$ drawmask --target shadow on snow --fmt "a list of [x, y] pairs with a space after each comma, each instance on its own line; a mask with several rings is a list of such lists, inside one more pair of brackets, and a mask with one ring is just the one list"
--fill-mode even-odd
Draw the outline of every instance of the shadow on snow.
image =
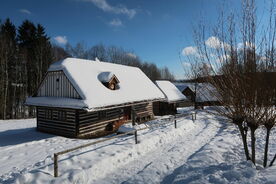
[[37, 141], [53, 137], [55, 136], [49, 134], [36, 131], [36, 128], [24, 128], [22, 129], [17, 129], [4, 131], [0, 133], [0, 147], [16, 145], [30, 142], [35, 141]]

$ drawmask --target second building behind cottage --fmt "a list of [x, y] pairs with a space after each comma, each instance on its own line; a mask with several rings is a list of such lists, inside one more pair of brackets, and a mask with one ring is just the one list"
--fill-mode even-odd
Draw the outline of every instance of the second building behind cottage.
[[177, 108], [181, 103], [186, 101], [187, 99], [177, 88], [174, 84], [169, 81], [163, 80], [159, 80], [155, 82], [159, 89], [162, 91], [166, 98], [162, 101], [158, 101], [153, 103], [154, 113], [156, 115], [173, 115], [177, 113]]

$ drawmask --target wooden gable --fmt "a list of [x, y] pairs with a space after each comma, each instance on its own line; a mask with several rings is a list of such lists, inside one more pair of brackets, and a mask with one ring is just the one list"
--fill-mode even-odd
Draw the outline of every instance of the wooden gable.
[[103, 82], [104, 85], [111, 90], [116, 90], [117, 89], [117, 85], [119, 82], [118, 78], [114, 75], [113, 75], [108, 82]]
[[195, 92], [193, 91], [188, 87], [186, 87], [182, 92], [183, 96], [184, 95], [190, 100], [194, 102], [195, 100]]
[[36, 94], [33, 96], [42, 97], [57, 97], [70, 98], [81, 99], [81, 98], [77, 91], [66, 76], [63, 71], [52, 71], [47, 73], [45, 77], [41, 83], [38, 89]]

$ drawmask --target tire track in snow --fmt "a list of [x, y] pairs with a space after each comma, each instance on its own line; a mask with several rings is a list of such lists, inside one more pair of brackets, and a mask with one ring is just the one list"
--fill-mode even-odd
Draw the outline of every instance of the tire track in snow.
[[179, 139], [171, 144], [165, 144], [148, 154], [127, 164], [120, 168], [118, 168], [116, 172], [108, 174], [105, 178], [99, 180], [95, 183], [125, 183], [123, 184], [132, 183], [160, 183], [165, 176], [170, 174], [178, 167], [184, 164], [191, 155], [198, 151], [212, 140], [215, 136], [222, 128], [218, 122], [214, 120], [209, 121], [208, 119], [204, 121], [196, 121], [197, 127], [194, 128], [194, 130], [182, 136], [183, 139]]

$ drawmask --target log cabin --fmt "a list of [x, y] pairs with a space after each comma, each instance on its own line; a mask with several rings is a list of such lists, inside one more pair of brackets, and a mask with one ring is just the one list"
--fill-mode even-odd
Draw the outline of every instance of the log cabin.
[[163, 80], [159, 80], [155, 82], [158, 88], [162, 91], [166, 98], [164, 99], [166, 100], [158, 101], [153, 103], [154, 114], [157, 115], [173, 115], [177, 113], [177, 107], [179, 107], [179, 104], [185, 101], [186, 101], [186, 97], [178, 90], [174, 84], [169, 81]]
[[177, 83], [176, 86], [182, 93], [184, 95], [185, 95], [189, 102], [187, 104], [192, 106], [193, 105], [195, 104], [195, 107], [198, 108], [204, 108], [204, 106], [209, 106], [220, 105], [219, 99], [218, 96], [219, 96], [214, 86], [209, 83]]
[[61, 61], [51, 64], [45, 76], [36, 92], [33, 96], [26, 99], [26, 105], [35, 106], [37, 114], [37, 130], [58, 135], [69, 137], [86, 138], [102, 136], [116, 131], [120, 125], [130, 121], [134, 123], [138, 123], [152, 119], [154, 117], [152, 105], [153, 101], [161, 100], [165, 98], [162, 92], [155, 85], [139, 68], [104, 62], [87, 60], [72, 58], [68, 58]]

